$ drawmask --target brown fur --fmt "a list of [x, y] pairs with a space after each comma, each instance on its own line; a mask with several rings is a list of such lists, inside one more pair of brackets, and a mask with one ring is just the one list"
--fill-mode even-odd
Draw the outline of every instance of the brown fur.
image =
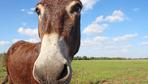
[[[38, 84], [34, 79], [32, 75], [32, 73], [33, 65], [39, 54], [40, 50], [40, 43], [38, 43], [34, 44], [23, 41], [20, 41], [18, 42], [13, 45], [10, 48], [7, 54], [8, 58], [7, 56], [7, 66], [8, 74], [8, 78], [10, 82], [10, 84], [11, 84], [12, 80], [13, 82], [12, 84]], [[11, 73], [12, 72], [14, 73]]]

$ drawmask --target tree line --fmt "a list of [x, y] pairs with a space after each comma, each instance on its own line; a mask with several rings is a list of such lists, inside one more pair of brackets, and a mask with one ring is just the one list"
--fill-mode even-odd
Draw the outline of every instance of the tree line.
[[77, 60], [148, 60], [148, 58], [129, 58], [115, 57], [94, 57], [80, 56], [76, 56], [72, 59]]
[[[115, 57], [97, 57], [93, 56], [95, 57], [91, 56], [92, 57], [84, 56], [74, 56], [73, 60], [148, 60], [148, 58], [129, 58]], [[6, 57], [6, 53], [0, 53], [0, 60], [7, 58]]]

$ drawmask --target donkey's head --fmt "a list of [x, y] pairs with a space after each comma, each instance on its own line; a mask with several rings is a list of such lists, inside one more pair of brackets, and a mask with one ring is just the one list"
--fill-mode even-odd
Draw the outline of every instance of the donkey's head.
[[37, 4], [36, 9], [36, 11], [38, 15], [39, 21], [39, 36], [41, 39], [41, 48], [40, 53], [37, 59], [34, 64], [33, 73], [35, 80], [42, 84], [59, 83], [69, 83], [71, 79], [72, 73], [71, 66], [71, 62], [73, 57], [77, 52], [79, 48], [80, 44], [80, 14], [82, 7], [82, 5], [80, 1], [78, 0], [42, 0]]

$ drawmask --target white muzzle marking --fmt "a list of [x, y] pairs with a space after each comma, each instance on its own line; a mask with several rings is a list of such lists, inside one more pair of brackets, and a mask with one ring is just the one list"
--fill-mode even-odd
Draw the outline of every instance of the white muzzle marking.
[[51, 74], [52, 72], [48, 72], [48, 70], [50, 71], [51, 69], [51, 68], [55, 67], [59, 67], [54, 65], [67, 64], [68, 60], [67, 59], [68, 53], [68, 49], [66, 43], [64, 42], [64, 38], [59, 36], [58, 34], [54, 33], [51, 34], [46, 34], [44, 35], [42, 40], [40, 53], [37, 59], [34, 64], [33, 71], [33, 75], [35, 79], [39, 82], [39, 81], [34, 72], [36, 68], [37, 69], [38, 69], [39, 72], [43, 72], [47, 71], [46, 74]]

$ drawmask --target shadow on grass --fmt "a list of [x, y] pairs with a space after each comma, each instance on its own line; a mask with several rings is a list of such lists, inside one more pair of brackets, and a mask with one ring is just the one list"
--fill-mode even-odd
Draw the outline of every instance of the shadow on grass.
[[90, 81], [89, 84], [105, 84], [109, 81], [105, 80], [100, 80], [93, 82], [94, 81]]

